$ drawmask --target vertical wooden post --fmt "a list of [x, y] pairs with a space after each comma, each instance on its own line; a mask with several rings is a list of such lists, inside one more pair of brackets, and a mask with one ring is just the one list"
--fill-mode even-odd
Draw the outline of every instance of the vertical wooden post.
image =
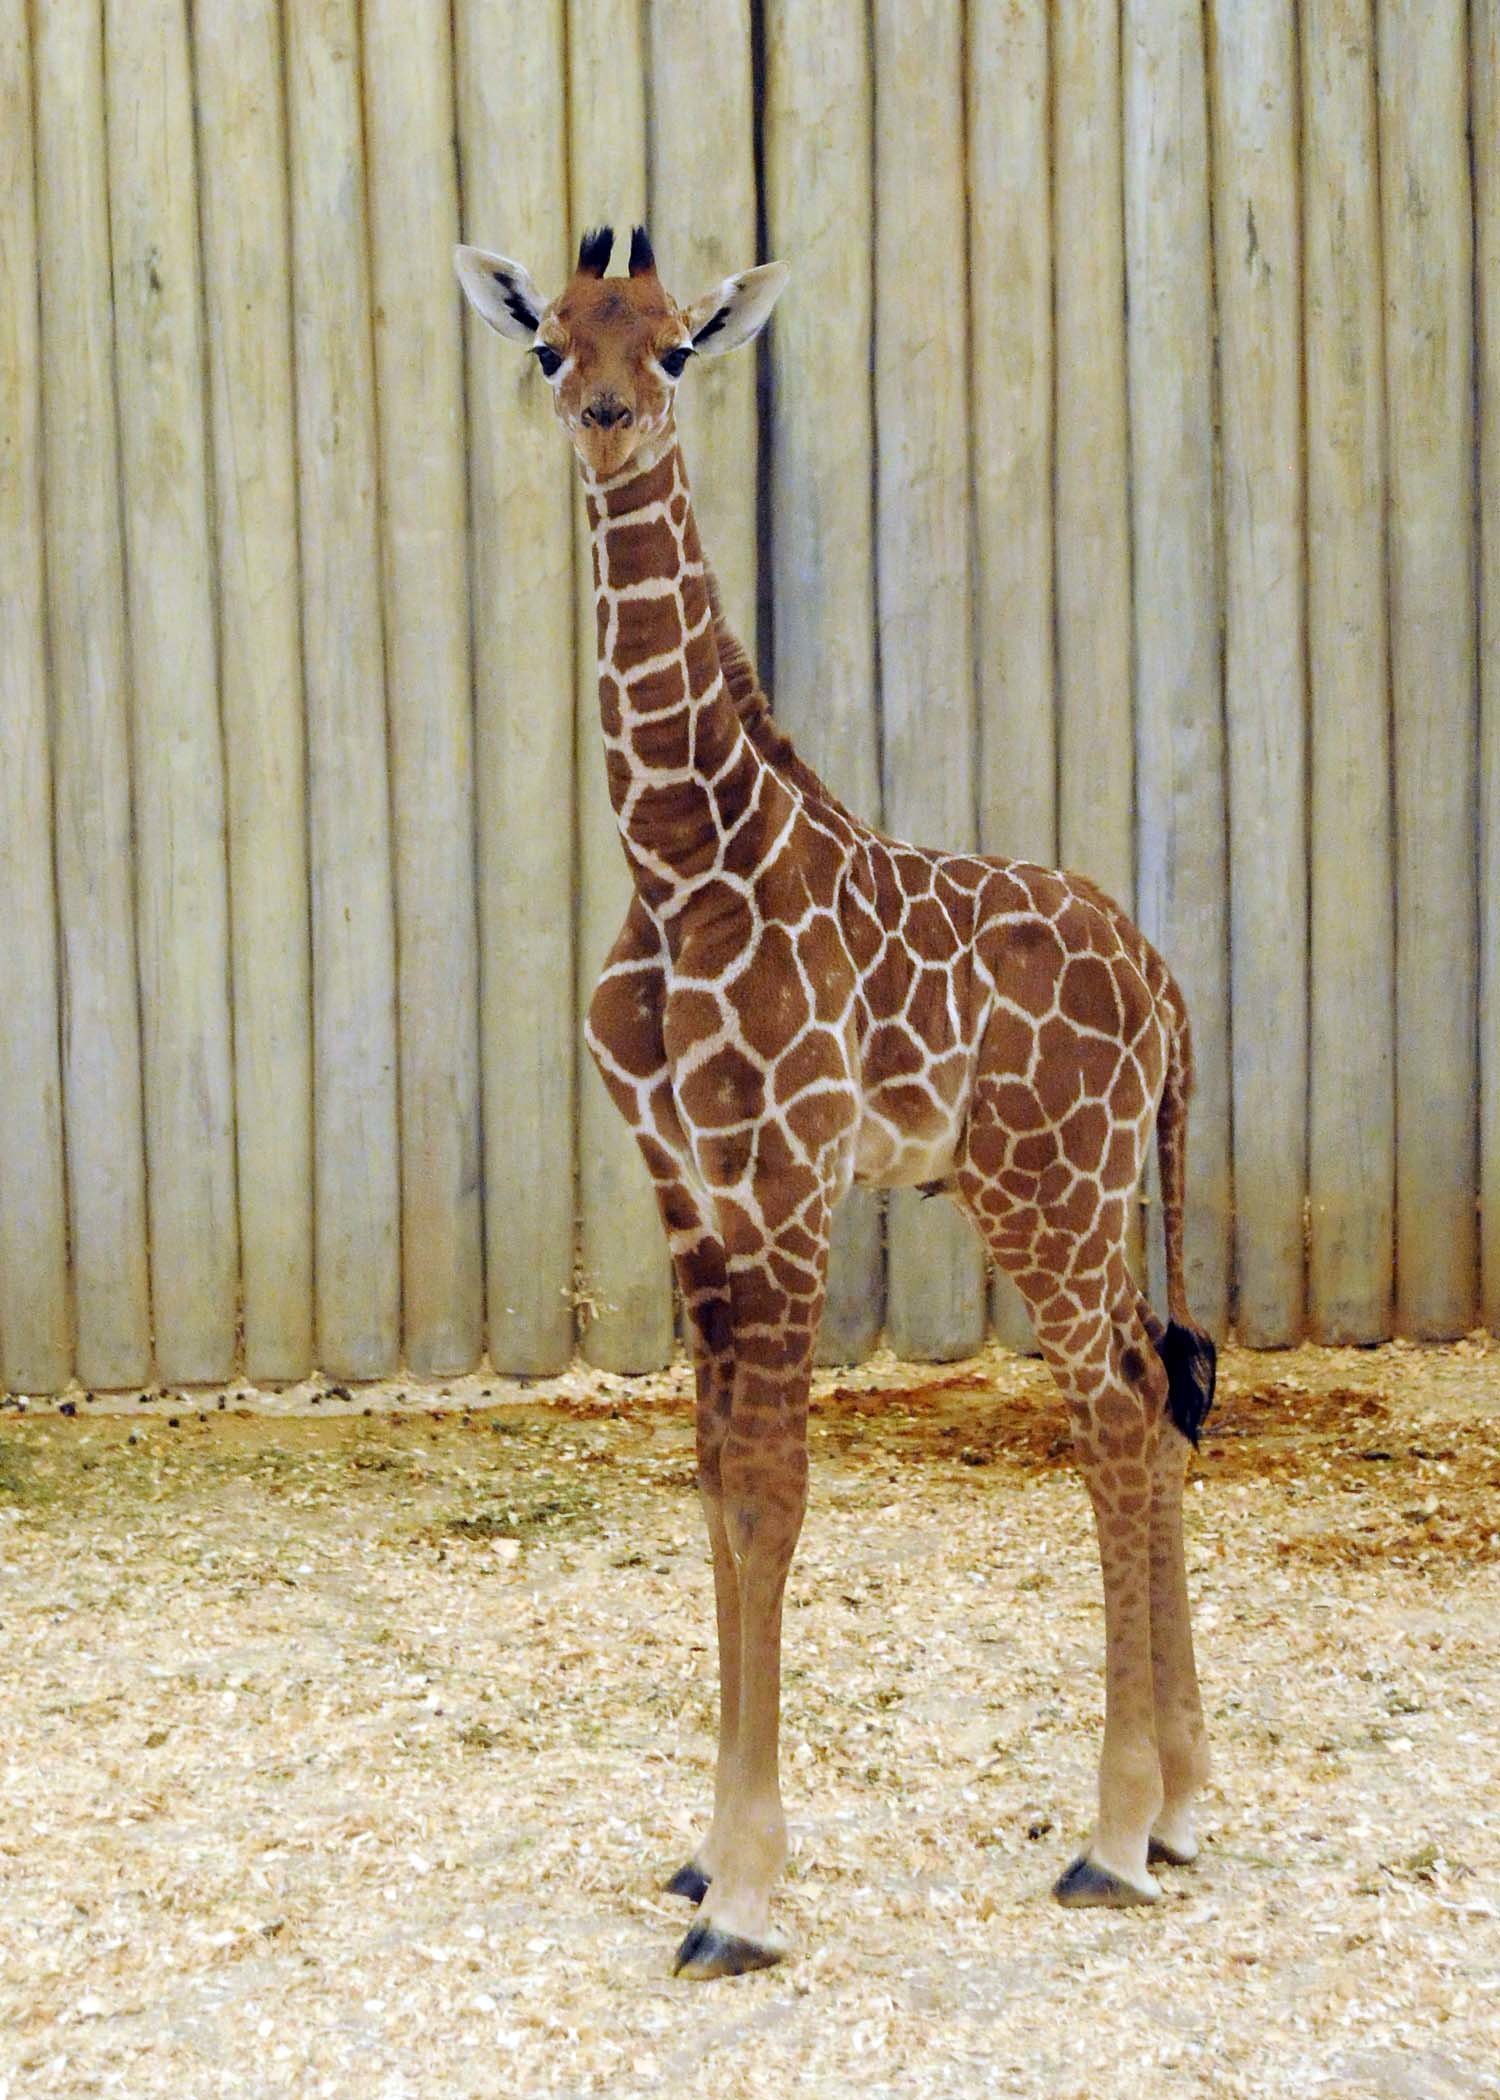
[[[684, 303], [757, 260], [750, 0], [651, 0], [648, 16], [650, 228], [664, 277], [674, 296]], [[756, 640], [757, 562], [757, 464], [756, 359], [753, 353], [692, 366], [678, 396], [677, 415], [703, 544], [721, 587], [727, 617], [754, 656]]]
[[1314, 1335], [1325, 1341], [1371, 1342], [1390, 1333], [1395, 1164], [1393, 923], [1385, 534], [1384, 364], [1373, 31], [1370, 0], [1303, 0], [1301, 14], [1310, 728], [1309, 1314]]
[[968, 118], [971, 447], [974, 506], [976, 687], [979, 737], [979, 845], [984, 851], [1051, 865], [1056, 853], [1052, 465], [1053, 391], [1047, 20], [1044, 10], [1017, 10], [1006, 0], [972, 0], [969, 16]]
[[1233, 1060], [1236, 1328], [1241, 1341], [1256, 1347], [1293, 1343], [1303, 1332], [1307, 1101], [1307, 849], [1300, 227], [1298, 206], [1296, 32], [1291, 0], [1222, 0], [1213, 12], [1213, 94], [1225, 554], [1225, 679], [1230, 835], [1230, 948]]
[[[573, 1349], [575, 976], [573, 951], [574, 625], [571, 459], [535, 365], [470, 317], [467, 371], [475, 686], [487, 1328], [490, 1359], [500, 1371], [540, 1375], [563, 1368]], [[481, 0], [463, 0], [456, 15], [464, 238], [520, 258], [550, 297], [567, 275], [566, 100], [563, 11], [518, 12]]]
[[1500, 0], [1474, 0], [1472, 15], [1472, 130], [1475, 163], [1476, 297], [1478, 329], [1480, 448], [1480, 656], [1481, 758], [1480, 969], [1482, 1317], [1492, 1332], [1500, 1332]]
[[396, 1368], [399, 1347], [400, 1293], [394, 927], [376, 503], [374, 398], [356, 0], [289, 0], [286, 12], [306, 705], [308, 738], [314, 992], [315, 1228], [318, 1357], [323, 1368], [350, 1377], [375, 1377]]
[[209, 530], [195, 156], [186, 11], [181, 0], [106, 0], [110, 207], [134, 709], [132, 743], [152, 1281], [157, 1365], [162, 1377], [197, 1382], [228, 1376], [236, 1363], [238, 1272], [230, 1040], [224, 787]]
[[[975, 718], [970, 589], [971, 560], [963, 135], [962, 11], [956, 0], [878, 0], [875, 8], [876, 154], [875, 372], [878, 445], [876, 542], [886, 820], [896, 835], [956, 849], [974, 843], [976, 817], [973, 757]], [[984, 1331], [984, 1260], [973, 1228], [949, 1206], [925, 1205], [912, 1191], [896, 1191], [888, 1205], [889, 1337], [899, 1353], [939, 1360], [977, 1348]]]
[[[578, 868], [579, 1130], [580, 1257], [587, 1300], [581, 1345], [587, 1360], [610, 1370], [646, 1370], [664, 1363], [672, 1349], [672, 1304], [661, 1228], [650, 1183], [632, 1136], [610, 1102], [581, 1039], [581, 1020], [605, 957], [623, 921], [630, 891], [617, 828], [607, 794], [599, 732], [591, 560], [581, 496], [577, 496]], [[569, 0], [569, 143], [573, 232], [603, 222], [624, 230], [645, 218], [646, 131], [641, 0]]]
[[25, 0], [0, 0], [0, 260], [0, 1103], [0, 1388], [55, 1391], [67, 1382], [71, 1367], [58, 1034], [56, 923], [53, 881], [43, 566], [39, 331], [32, 108], [32, 68]]
[[481, 1351], [483, 1332], [473, 767], [460, 308], [453, 295], [452, 254], [458, 230], [449, 0], [362, 0], [364, 83], [368, 139], [386, 655], [397, 903], [404, 1355], [418, 1374], [449, 1375], [470, 1369]]
[[[1017, 9], [1007, 0], [971, 0], [968, 21], [968, 118], [971, 429], [976, 588], [975, 644], [978, 727], [978, 844], [985, 851], [1051, 865], [1056, 857], [1053, 450], [1053, 301], [1050, 194], [1048, 17], [1045, 9]], [[991, 1286], [991, 1318], [999, 1339], [1018, 1350], [1035, 1347], [1030, 1319], [1014, 1284], [997, 1272]]]
[[237, 1152], [245, 1369], [253, 1379], [296, 1380], [312, 1369], [312, 1076], [305, 784], [286, 175], [279, 12], [274, 0], [224, 0], [196, 14], [194, 43], [214, 452], [223, 723], [227, 757]]
[[1463, 0], [1383, 0], [1378, 13], [1381, 193], [1384, 241], [1396, 847], [1397, 1288], [1399, 1325], [1404, 1332], [1436, 1338], [1460, 1334], [1472, 1323], [1476, 1305], [1477, 1069], [1476, 743], [1473, 500], [1471, 201], [1467, 148], [1466, 9]]
[[129, 666], [125, 621], [106, 178], [102, 22], [97, 0], [51, 0], [32, 12], [36, 82], [36, 143], [41, 269], [48, 634], [52, 682], [54, 815], [63, 997], [62, 1062], [78, 1376], [88, 1385], [119, 1387], [142, 1383], [150, 1374], [150, 1324], [128, 748]]
[[1087, 873], [1129, 911], [1134, 889], [1134, 753], [1126, 381], [1119, 0], [1054, 0], [1052, 45], [1056, 406], [1056, 568], [1058, 720], [1058, 853], [1064, 865]]
[[1137, 713], [1138, 894], [1142, 926], [1161, 948], [1185, 990], [1192, 1020], [1198, 1074], [1190, 1131], [1186, 1245], [1190, 1296], [1199, 1319], [1222, 1334], [1229, 1316], [1230, 1185], [1228, 988], [1223, 729], [1215, 555], [1211, 287], [1205, 68], [1201, 16], [1171, 0], [1126, 0], [1124, 20], [1126, 245], [1130, 303], [1127, 342], [1131, 428]]
[[[1086, 873], [1129, 912], [1135, 887], [1135, 774], [1122, 148], [1122, 95], [1119, 0], [1054, 0], [1051, 44], [1055, 404], [1055, 557], [1058, 775], [1057, 854], [1063, 866]], [[1138, 1209], [1129, 1220], [1133, 1267], [1145, 1277], [1144, 1218]]]
[[[867, 227], [872, 205], [871, 70], [864, 0], [769, 0], [766, 10], [765, 186], [769, 249], [793, 263], [793, 277], [771, 328], [771, 561], [776, 711], [811, 764], [859, 815], [874, 822], [880, 813], [879, 734], [876, 689], [872, 488], [874, 465], [870, 352], [873, 322], [869, 251], [851, 229]], [[859, 1361], [877, 1344], [883, 1324], [882, 1208], [876, 1191], [855, 1189], [836, 1213], [819, 1354], [825, 1362]]]

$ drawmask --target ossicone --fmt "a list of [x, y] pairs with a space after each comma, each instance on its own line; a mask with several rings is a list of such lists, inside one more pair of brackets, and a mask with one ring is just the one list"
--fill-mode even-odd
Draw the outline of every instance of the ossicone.
[[612, 253], [614, 237], [612, 226], [604, 225], [584, 233], [579, 246], [577, 265], [578, 273], [598, 278], [603, 278]]
[[629, 260], [629, 273], [632, 277], [656, 272], [656, 260], [648, 232], [644, 225], [636, 225], [632, 232]]

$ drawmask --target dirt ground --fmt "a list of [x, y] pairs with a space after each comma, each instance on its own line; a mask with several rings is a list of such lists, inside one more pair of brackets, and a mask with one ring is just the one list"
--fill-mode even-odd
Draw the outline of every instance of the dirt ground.
[[820, 1381], [811, 1510], [788, 1607], [784, 1774], [795, 1847], [778, 1913], [794, 1954], [779, 1970], [704, 1986], [672, 1982], [669, 1959], [688, 1915], [659, 1885], [691, 1847], [710, 1794], [714, 1715], [711, 1587], [693, 1483], [685, 1379], [570, 1378], [526, 1393], [489, 1378], [430, 1393], [312, 1388], [37, 1405], [0, 1423], [0, 2094], [443, 2100], [502, 2095], [1046, 2095], [1052, 2100], [1173, 2095], [1459, 2100], [1500, 2093], [1500, 1657], [1500, 1346], [1230, 1355], [1190, 1495], [1190, 1559], [1216, 1764], [1203, 1856], [1150, 1912], [1060, 1912], [1046, 1891], [1088, 1827], [1101, 1709], [1101, 1610], [1089, 1519], [1045, 1373], [1003, 1354], [933, 1373], [891, 1363]]

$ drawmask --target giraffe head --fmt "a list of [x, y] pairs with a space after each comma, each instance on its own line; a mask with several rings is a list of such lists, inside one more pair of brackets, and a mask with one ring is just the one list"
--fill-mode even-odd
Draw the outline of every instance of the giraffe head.
[[459, 246], [454, 257], [459, 279], [471, 304], [491, 328], [530, 350], [552, 390], [554, 407], [587, 471], [597, 479], [611, 478], [671, 429], [675, 390], [691, 358], [721, 354], [753, 339], [764, 325], [789, 273], [784, 265], [774, 262], [727, 279], [691, 304], [681, 308], [662, 286], [646, 229], [637, 226], [632, 234], [628, 276], [605, 278], [613, 243], [612, 229], [605, 226], [583, 236], [573, 277], [549, 304], [522, 265], [471, 246]]

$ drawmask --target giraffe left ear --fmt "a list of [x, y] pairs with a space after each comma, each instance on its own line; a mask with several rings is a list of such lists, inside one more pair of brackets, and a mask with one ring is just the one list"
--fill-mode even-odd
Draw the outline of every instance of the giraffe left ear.
[[790, 274], [787, 264], [772, 262], [728, 279], [687, 309], [686, 316], [696, 354], [711, 357], [731, 350], [753, 339], [762, 330]]

